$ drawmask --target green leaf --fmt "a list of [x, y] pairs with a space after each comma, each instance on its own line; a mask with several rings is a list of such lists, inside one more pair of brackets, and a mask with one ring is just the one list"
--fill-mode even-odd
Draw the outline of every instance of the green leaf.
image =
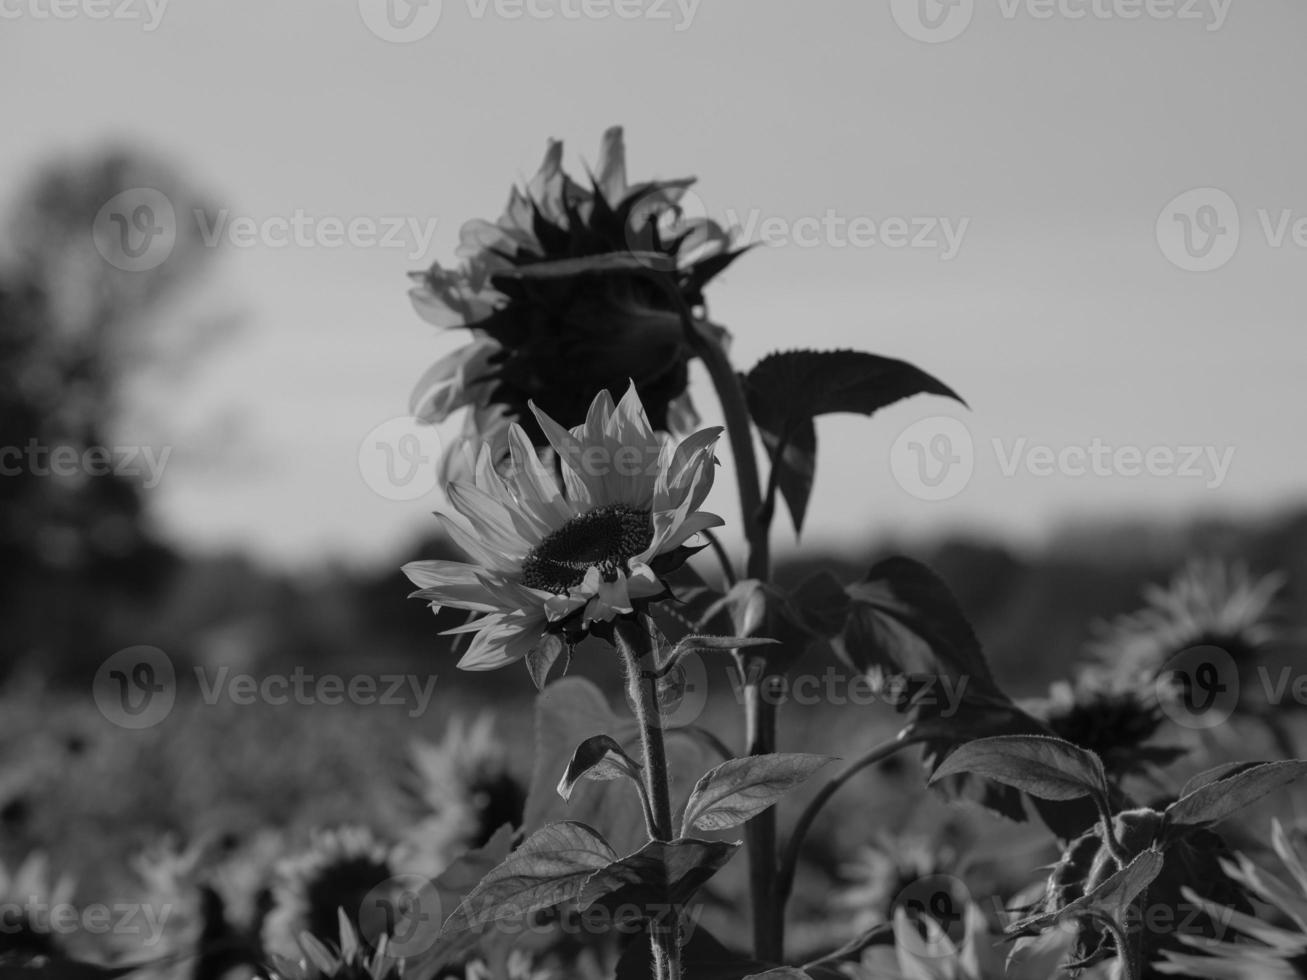
[[687, 803], [682, 823], [682, 832], [691, 827], [706, 831], [721, 830], [740, 825], [773, 804], [789, 791], [804, 781], [819, 769], [833, 761], [833, 757], [798, 753], [774, 753], [730, 760], [719, 765], [708, 772], [698, 781]]
[[1215, 824], [1273, 791], [1307, 774], [1307, 760], [1287, 760], [1252, 765], [1247, 767], [1222, 767], [1229, 771], [1212, 770], [1199, 776], [1186, 787], [1187, 793], [1166, 809], [1164, 816], [1168, 826], [1199, 827]]
[[570, 800], [573, 789], [578, 781], [583, 778], [599, 781], [608, 781], [627, 777], [642, 786], [642, 771], [640, 765], [630, 758], [615, 739], [605, 734], [591, 736], [577, 746], [565, 772], [557, 787], [558, 794], [565, 800]]
[[546, 827], [532, 835], [502, 863], [488, 873], [443, 925], [442, 936], [455, 934], [507, 918], [520, 917], [577, 898], [590, 875], [617, 860], [617, 854], [599, 833], [583, 823], [564, 822]]
[[797, 533], [801, 530], [815, 470], [816, 438], [812, 420], [820, 415], [845, 412], [871, 415], [881, 408], [916, 394], [935, 394], [963, 401], [951, 388], [907, 362], [851, 350], [820, 351], [800, 350], [770, 354], [753, 367], [743, 379], [750, 412], [770, 453], [778, 487], [786, 501]]
[[1088, 796], [1106, 800], [1109, 789], [1101, 761], [1093, 753], [1056, 738], [1033, 735], [1007, 735], [979, 739], [960, 746], [935, 771], [931, 781], [962, 773], [973, 773], [1020, 790], [1039, 799], [1062, 801]]
[[652, 841], [635, 853], [591, 875], [578, 898], [578, 907], [581, 911], [602, 900], [621, 907], [643, 909], [649, 919], [666, 914], [669, 907], [682, 905], [710, 878], [727, 863], [741, 845], [737, 843], [687, 839], [671, 842]]

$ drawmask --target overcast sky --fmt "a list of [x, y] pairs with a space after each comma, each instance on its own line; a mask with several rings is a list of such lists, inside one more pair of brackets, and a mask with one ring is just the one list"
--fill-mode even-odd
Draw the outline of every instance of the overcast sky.
[[[303, 566], [328, 558], [385, 559], [443, 503], [439, 490], [408, 501], [371, 490], [359, 464], [359, 447], [372, 429], [404, 414], [411, 386], [426, 365], [460, 341], [420, 322], [406, 300], [406, 271], [450, 258], [464, 219], [497, 216], [511, 183], [534, 172], [548, 136], [565, 139], [570, 166], [593, 162], [604, 127], [625, 124], [632, 179], [696, 174], [703, 209], [769, 243], [740, 260], [710, 291], [713, 318], [731, 327], [742, 367], [778, 346], [850, 346], [911, 360], [957, 388], [972, 410], [923, 397], [865, 419], [824, 419], [810, 537], [837, 543], [968, 526], [1030, 542], [1077, 515], [1254, 512], [1296, 501], [1307, 491], [1302, 429], [1307, 349], [1301, 325], [1307, 251], [1307, 130], [1301, 122], [1307, 8], [1299, 1], [1011, 0], [787, 2], [783, 0], [453, 0], [387, 11], [376, 1], [60, 0], [69, 19], [51, 17], [51, 0], [0, 0], [0, 90], [6, 124], [0, 162], [9, 189], [42, 160], [126, 138], [161, 153], [228, 210], [225, 219], [413, 219], [396, 247], [236, 244], [225, 231], [205, 303], [242, 315], [243, 327], [182, 386], [155, 401], [211, 437], [176, 447], [153, 497], [170, 531], [198, 547], [247, 546], [269, 559]], [[735, 508], [726, 467], [714, 503], [729, 519]], [[711, 393], [700, 373], [694, 388], [711, 419]]]

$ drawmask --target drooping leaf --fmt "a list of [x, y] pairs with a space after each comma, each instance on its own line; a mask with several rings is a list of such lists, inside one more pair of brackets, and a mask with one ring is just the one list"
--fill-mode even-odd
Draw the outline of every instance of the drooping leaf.
[[799, 753], [774, 753], [730, 760], [717, 766], [700, 778], [687, 802], [682, 824], [683, 832], [691, 827], [706, 831], [721, 830], [740, 825], [773, 804], [789, 791], [799, 785], [819, 769], [833, 761], [832, 757]]
[[851, 350], [820, 351], [800, 350], [772, 353], [753, 367], [743, 379], [749, 407], [777, 471], [777, 484], [789, 507], [796, 531], [801, 531], [815, 471], [816, 437], [812, 419], [832, 413], [856, 413], [870, 416], [881, 408], [916, 394], [935, 394], [963, 401], [951, 388], [907, 362]]
[[1088, 796], [1103, 800], [1107, 799], [1109, 788], [1101, 761], [1093, 753], [1056, 738], [1033, 735], [1010, 735], [978, 739], [960, 746], [943, 761], [932, 777], [932, 781], [961, 773], [973, 773], [1016, 788], [1037, 799], [1064, 801]]
[[609, 735], [601, 734], [590, 737], [577, 746], [565, 772], [557, 787], [557, 791], [564, 800], [570, 800], [573, 789], [578, 781], [583, 778], [600, 781], [610, 781], [626, 777], [641, 785], [642, 770], [639, 764], [629, 757], [619, 744]]
[[1199, 785], [1167, 808], [1165, 814], [1167, 825], [1173, 827], [1201, 827], [1215, 824], [1264, 796], [1307, 774], [1307, 760], [1286, 760], [1260, 764], [1245, 768], [1236, 767], [1226, 774], [1218, 774], [1204, 782], [1200, 780]]
[[561, 637], [547, 633], [526, 655], [525, 660], [530, 677], [538, 690], [543, 690], [550, 672], [557, 660], [567, 652], [567, 645]]
[[597, 831], [582, 823], [565, 822], [550, 825], [532, 835], [502, 863], [489, 872], [446, 921], [441, 936], [452, 935], [504, 919], [521, 918], [533, 912], [577, 898], [590, 875], [615, 861], [618, 855]]
[[1150, 847], [1136, 855], [1124, 868], [1120, 868], [1085, 894], [1061, 908], [1028, 918], [1012, 925], [1006, 932], [1010, 935], [1026, 935], [1043, 930], [1057, 923], [1091, 915], [1103, 915], [1118, 923], [1123, 921], [1130, 906], [1138, 897], [1161, 873], [1165, 864], [1163, 851]]
[[599, 901], [627, 909], [641, 909], [649, 919], [664, 915], [670, 907], [682, 905], [735, 854], [741, 844], [683, 838], [672, 842], [651, 841], [635, 853], [596, 872], [588, 879], [578, 898], [578, 908], [582, 911]]

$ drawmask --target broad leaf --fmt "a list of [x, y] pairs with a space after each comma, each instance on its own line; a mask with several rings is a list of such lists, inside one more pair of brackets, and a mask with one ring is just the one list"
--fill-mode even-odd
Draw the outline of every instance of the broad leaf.
[[502, 863], [487, 874], [445, 923], [441, 936], [452, 935], [504, 919], [525, 917], [533, 912], [575, 899], [593, 873], [606, 867], [617, 859], [617, 854], [598, 832], [581, 823], [565, 822], [551, 825], [532, 835]]
[[602, 900], [617, 907], [641, 909], [647, 919], [666, 915], [671, 906], [682, 905], [735, 854], [741, 844], [728, 842], [681, 839], [673, 842], [652, 841], [635, 853], [596, 872], [588, 879], [578, 898], [578, 908], [583, 911], [591, 905]]
[[526, 655], [525, 660], [529, 675], [538, 690], [543, 690], [550, 671], [559, 658], [568, 652], [568, 647], [561, 637], [547, 633]]
[[1178, 799], [1186, 797], [1205, 786], [1219, 781], [1239, 773], [1265, 764], [1265, 761], [1238, 761], [1219, 765], [1199, 773], [1189, 779], [1178, 794]]
[[935, 394], [963, 401], [951, 388], [907, 362], [851, 350], [820, 351], [798, 350], [771, 354], [755, 365], [743, 379], [750, 412], [770, 453], [779, 488], [789, 508], [796, 531], [801, 531], [815, 471], [816, 437], [812, 420], [821, 415], [835, 413], [857, 413], [869, 416], [881, 408], [916, 394]]
[[600, 781], [609, 781], [628, 777], [640, 785], [642, 777], [641, 766], [628, 756], [619, 744], [610, 735], [600, 734], [588, 738], [577, 747], [557, 788], [558, 794], [565, 800], [570, 800], [573, 789], [578, 781], [583, 778]]
[[796, 753], [776, 753], [729, 760], [712, 769], [698, 781], [687, 803], [682, 823], [683, 832], [692, 827], [706, 831], [721, 830], [740, 825], [767, 808], [822, 767], [833, 761], [833, 757]]
[[1018, 789], [1033, 797], [1046, 800], [1063, 801], [1088, 796], [1105, 800], [1110, 792], [1101, 761], [1093, 753], [1056, 738], [1031, 735], [1013, 735], [984, 738], [960, 746], [937, 769], [931, 781], [962, 773], [973, 773]]
[[1168, 825], [1175, 827], [1198, 827], [1212, 825], [1279, 788], [1307, 774], [1307, 760], [1287, 760], [1254, 765], [1248, 768], [1235, 768], [1226, 774], [1218, 773], [1205, 782], [1199, 777], [1199, 785], [1166, 809], [1165, 818]]

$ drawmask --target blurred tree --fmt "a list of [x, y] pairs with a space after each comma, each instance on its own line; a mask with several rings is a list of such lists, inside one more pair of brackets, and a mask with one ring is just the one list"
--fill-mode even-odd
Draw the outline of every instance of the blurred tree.
[[[117, 433], [130, 380], [146, 364], [191, 356], [194, 344], [182, 333], [160, 330], [167, 300], [195, 278], [208, 256], [196, 221], [177, 219], [206, 208], [169, 168], [137, 153], [116, 151], [53, 165], [39, 173], [21, 196], [10, 223], [0, 276], [0, 556], [0, 612], [7, 624], [6, 653], [23, 655], [37, 650], [56, 660], [77, 648], [88, 657], [109, 623], [108, 603], [114, 598], [139, 597], [160, 581], [174, 560], [171, 551], [150, 533], [138, 464], [128, 473], [115, 446], [131, 441]], [[151, 218], [150, 233], [163, 236], [146, 263], [130, 261], [136, 252], [127, 236], [138, 232], [142, 218]], [[65, 465], [52, 468], [52, 451], [61, 452]], [[165, 204], [149, 212], [139, 209], [161, 201]]]

